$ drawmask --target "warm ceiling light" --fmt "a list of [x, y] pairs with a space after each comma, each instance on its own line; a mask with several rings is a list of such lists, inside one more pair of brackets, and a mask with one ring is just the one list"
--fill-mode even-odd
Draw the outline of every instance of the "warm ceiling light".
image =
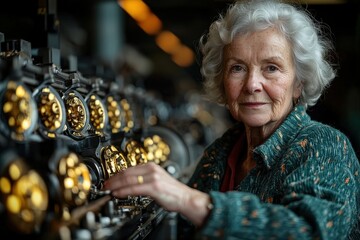
[[160, 32], [162, 28], [162, 22], [156, 15], [152, 13], [149, 7], [141, 0], [117, 0], [122, 9], [128, 13], [148, 35], [156, 35], [156, 43], [162, 50], [171, 55], [172, 60], [180, 67], [187, 67], [191, 65], [194, 61], [194, 54], [192, 50], [186, 46], [182, 44], [179, 38], [169, 31], [164, 31]]
[[150, 13], [146, 19], [144, 21], [138, 22], [138, 24], [147, 34], [152, 35], [156, 35], [162, 28], [162, 23], [159, 18], [155, 15], [151, 13]]
[[144, 20], [148, 18], [148, 16], [151, 12], [149, 8], [143, 1], [139, 0], [118, 0], [119, 5], [133, 18], [138, 22], [143, 22]]
[[161, 49], [167, 53], [172, 53], [174, 52], [180, 47], [181, 43], [179, 39], [176, 35], [169, 31], [162, 31], [156, 38], [155, 40], [157, 44]]
[[179, 47], [175, 53], [173, 53], [172, 58], [172, 59], [175, 63], [181, 67], [187, 67], [191, 65], [194, 61], [194, 54], [192, 50], [188, 47], [184, 45], [183, 45]]

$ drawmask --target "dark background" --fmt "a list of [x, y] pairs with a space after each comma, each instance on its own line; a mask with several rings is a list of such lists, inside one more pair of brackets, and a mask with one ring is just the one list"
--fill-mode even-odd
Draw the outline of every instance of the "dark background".
[[[75, 56], [78, 60], [78, 68], [80, 72], [91, 74], [99, 74], [99, 65], [111, 70], [117, 74], [124, 74], [130, 83], [155, 91], [166, 101], [175, 106], [185, 101], [184, 97], [188, 91], [201, 91], [201, 77], [199, 71], [199, 61], [198, 54], [192, 66], [183, 68], [176, 65], [155, 43], [154, 37], [146, 34], [131, 17], [126, 14], [113, 0], [61, 0], [55, 1], [13, 0], [2, 2], [0, 9], [0, 31], [5, 35], [5, 39], [23, 39], [31, 42], [33, 48], [40, 48], [44, 47], [59, 48], [61, 52], [62, 64], [66, 65], [66, 58], [71, 55]], [[337, 52], [339, 66], [338, 75], [332, 85], [325, 93], [316, 106], [309, 109], [309, 114], [315, 119], [335, 127], [347, 134], [352, 142], [356, 151], [360, 156], [360, 81], [359, 77], [360, 61], [360, 2], [355, 0], [337, 4], [311, 4], [304, 1], [298, 1], [312, 13], [318, 21], [327, 23], [332, 30], [332, 36]], [[192, 49], [197, 55], [197, 42], [201, 35], [205, 33], [209, 25], [231, 1], [218, 0], [145, 0], [149, 7], [161, 20], [163, 24], [163, 29], [170, 30], [180, 38], [182, 42]], [[112, 37], [105, 36], [102, 32], [105, 27], [99, 23], [108, 13], [101, 7], [107, 3], [112, 3], [114, 7], [111, 11], [114, 16], [107, 19], [107, 24], [112, 21], [113, 27]], [[49, 16], [45, 17], [39, 13], [39, 6], [40, 2], [54, 4], [55, 16]], [[133, 55], [134, 61], [124, 68], [123, 59], [126, 47], [131, 47], [137, 54]], [[116, 54], [111, 55], [107, 49], [113, 49]], [[135, 60], [138, 55], [139, 61]]]

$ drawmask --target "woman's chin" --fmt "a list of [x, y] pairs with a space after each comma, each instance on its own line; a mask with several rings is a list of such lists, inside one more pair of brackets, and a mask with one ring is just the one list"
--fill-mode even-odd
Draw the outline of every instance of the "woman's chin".
[[259, 117], [257, 118], [247, 118], [243, 119], [243, 121], [241, 122], [243, 122], [245, 126], [249, 127], [254, 128], [262, 127], [268, 124], [270, 122], [265, 120], [267, 119], [263, 117]]

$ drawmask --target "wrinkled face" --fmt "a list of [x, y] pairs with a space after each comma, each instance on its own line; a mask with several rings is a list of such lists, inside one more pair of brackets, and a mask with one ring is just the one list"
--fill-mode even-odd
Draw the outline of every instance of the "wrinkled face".
[[284, 36], [279, 33], [276, 29], [270, 28], [243, 36], [237, 36], [231, 44], [225, 48], [224, 57], [224, 73], [223, 78], [226, 97], [226, 102], [233, 117], [237, 120], [242, 122], [248, 127], [263, 127], [271, 131], [279, 125], [291, 110], [293, 106], [293, 99], [299, 97], [301, 93], [301, 88], [295, 85], [295, 68], [292, 57], [291, 46]]

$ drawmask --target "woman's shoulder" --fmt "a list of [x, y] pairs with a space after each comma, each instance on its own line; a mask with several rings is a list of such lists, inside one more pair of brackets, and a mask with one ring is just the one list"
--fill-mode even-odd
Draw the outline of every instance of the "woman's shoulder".
[[330, 125], [316, 121], [312, 120], [305, 126], [300, 130], [296, 138], [298, 145], [304, 148], [309, 148], [317, 151], [324, 152], [324, 151], [329, 152], [333, 152], [337, 154], [353, 154], [354, 152], [350, 141], [348, 137], [340, 130]]
[[302, 128], [299, 134], [301, 136], [312, 136], [312, 139], [321, 139], [325, 140], [327, 139], [332, 140], [335, 138], [339, 140], [344, 140], [348, 141], [348, 137], [340, 130], [328, 124], [313, 120], [311, 120], [307, 125]]
[[293, 130], [297, 139], [307, 139], [308, 141], [312, 141], [316, 142], [319, 141], [324, 143], [328, 141], [332, 143], [334, 140], [340, 141], [344, 141], [348, 142], [349, 140], [347, 136], [343, 132], [337, 128], [328, 124], [312, 119], [308, 114], [306, 108], [303, 106], [297, 106], [290, 115], [290, 117], [285, 121], [287, 124], [286, 126], [291, 130], [286, 132], [291, 134]]

